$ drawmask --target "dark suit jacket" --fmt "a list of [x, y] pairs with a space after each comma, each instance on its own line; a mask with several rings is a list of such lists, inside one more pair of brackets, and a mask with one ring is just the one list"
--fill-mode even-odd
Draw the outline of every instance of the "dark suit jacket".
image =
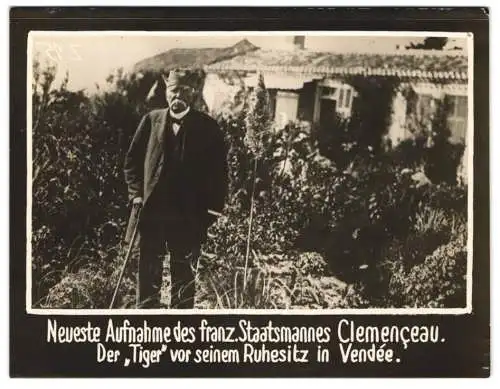
[[[183, 164], [185, 175], [185, 183], [188, 195], [185, 201], [191, 201], [193, 213], [202, 218], [201, 222], [206, 222], [208, 226], [216, 219], [208, 214], [209, 209], [218, 212], [222, 211], [227, 194], [228, 184], [227, 150], [223, 135], [216, 121], [204, 113], [191, 109], [183, 120], [182, 129], [185, 133], [184, 154]], [[170, 130], [166, 128], [168, 109], [158, 109], [150, 112], [143, 117], [134, 136], [126, 156], [124, 170], [126, 182], [128, 186], [130, 200], [136, 197], [143, 197], [143, 215], [149, 206], [148, 201], [154, 189], [160, 178], [165, 158], [165, 131]]]

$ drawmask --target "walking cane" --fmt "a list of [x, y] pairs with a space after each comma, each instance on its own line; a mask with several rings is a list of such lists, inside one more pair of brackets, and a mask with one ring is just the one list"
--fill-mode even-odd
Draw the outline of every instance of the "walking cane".
[[[139, 218], [141, 210], [141, 204], [137, 205], [137, 209], [132, 211], [133, 213], [131, 217], [134, 223], [132, 237], [131, 235], [129, 246], [122, 266], [116, 287], [115, 288], [112, 299], [110, 304], [109, 309], [113, 309], [113, 307], [115, 302], [119, 287], [121, 283], [126, 267], [131, 255], [134, 246], [138, 231]], [[134, 218], [134, 213], [136, 214]]]

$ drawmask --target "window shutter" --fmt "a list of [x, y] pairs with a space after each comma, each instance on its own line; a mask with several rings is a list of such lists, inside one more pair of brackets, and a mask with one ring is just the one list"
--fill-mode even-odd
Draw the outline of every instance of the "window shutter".
[[451, 133], [451, 139], [450, 139], [453, 143], [464, 142], [466, 137], [468, 113], [467, 96], [447, 95], [448, 100], [449, 98], [450, 104], [448, 118], [448, 123]]
[[342, 109], [344, 106], [344, 88], [340, 88], [339, 93], [338, 103], [337, 108]]
[[352, 106], [352, 100], [353, 92], [352, 87], [348, 85], [344, 85], [339, 89], [339, 93], [337, 101], [337, 107], [336, 109], [338, 113], [346, 117], [351, 116]]

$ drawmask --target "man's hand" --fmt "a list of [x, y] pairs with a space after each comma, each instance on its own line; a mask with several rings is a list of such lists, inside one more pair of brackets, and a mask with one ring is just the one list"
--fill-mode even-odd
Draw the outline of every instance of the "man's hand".
[[132, 202], [133, 205], [142, 205], [143, 201], [142, 197], [135, 197]]
[[208, 209], [208, 214], [209, 214], [216, 217], [222, 217], [223, 215], [223, 214], [218, 212], [211, 209]]
[[209, 216], [209, 227], [213, 224], [218, 220], [225, 222], [227, 221], [227, 216], [219, 212], [215, 211], [209, 208], [207, 212]]

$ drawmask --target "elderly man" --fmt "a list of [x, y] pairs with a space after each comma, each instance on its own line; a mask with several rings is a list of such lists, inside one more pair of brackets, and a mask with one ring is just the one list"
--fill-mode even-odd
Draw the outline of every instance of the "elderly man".
[[193, 87], [195, 75], [189, 71], [173, 70], [165, 80], [168, 108], [151, 111], [142, 118], [127, 153], [124, 170], [130, 200], [135, 204], [143, 204], [139, 224], [139, 243], [138, 308], [160, 308], [163, 263], [167, 245], [170, 255], [171, 295], [171, 308], [184, 309], [194, 308], [195, 276], [201, 245], [205, 241], [208, 227], [216, 220], [216, 215], [222, 211], [228, 186], [227, 151], [222, 132], [214, 119], [192, 107], [196, 91]]

